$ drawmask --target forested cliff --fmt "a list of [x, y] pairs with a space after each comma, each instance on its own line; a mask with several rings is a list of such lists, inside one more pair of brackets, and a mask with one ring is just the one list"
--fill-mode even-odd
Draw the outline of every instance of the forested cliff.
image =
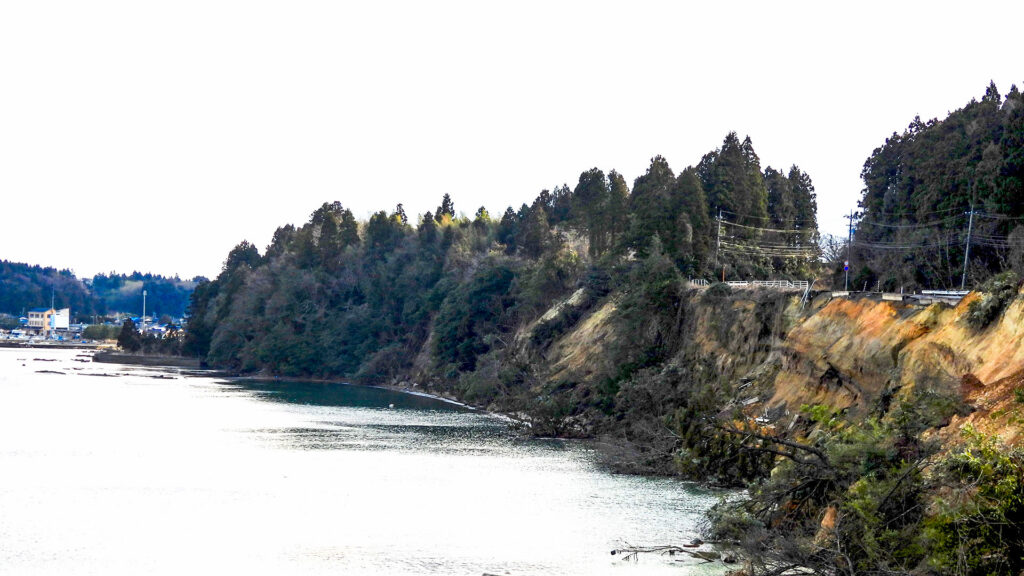
[[[303, 226], [279, 228], [263, 254], [245, 241], [230, 252], [219, 277], [196, 288], [186, 347], [212, 364], [245, 373], [333, 378], [414, 386], [515, 415], [535, 434], [600, 438], [611, 462], [628, 470], [679, 474], [709, 482], [749, 487], [749, 498], [716, 507], [708, 534], [743, 549], [751, 572], [778, 574], [796, 566], [825, 574], [1020, 574], [1024, 558], [1024, 452], [1019, 449], [1024, 412], [1024, 355], [1019, 344], [1024, 310], [1013, 222], [1024, 214], [1014, 196], [1020, 188], [1019, 94], [1014, 87], [1004, 101], [991, 87], [983, 101], [890, 139], [864, 165], [865, 189], [853, 249], [856, 281], [887, 288], [956, 286], [970, 245], [968, 276], [977, 289], [956, 306], [883, 301], [873, 294], [834, 299], [828, 290], [793, 291], [736, 289], [719, 282], [706, 287], [690, 279], [834, 278], [846, 251], [818, 251], [814, 186], [803, 170], [762, 168], [749, 140], [728, 134], [721, 147], [677, 174], [658, 156], [630, 188], [618, 172], [583, 171], [576, 185], [542, 192], [533, 203], [493, 218], [482, 208], [462, 218], [446, 194], [437, 210], [409, 219], [401, 206], [360, 223], [339, 203], [322, 205]], [[956, 220], [937, 228], [931, 217], [964, 209], [973, 240], [947, 237]]]
[[[409, 219], [401, 205], [389, 213], [380, 211], [361, 224], [339, 203], [324, 203], [303, 226], [281, 226], [263, 254], [245, 241], [230, 252], [219, 278], [196, 288], [186, 352], [208, 358], [210, 363], [243, 371], [299, 376], [344, 377], [367, 383], [411, 379], [422, 383], [459, 381], [504, 349], [517, 331], [535, 321], [553, 305], [582, 288], [587, 307], [623, 298], [645, 308], [654, 304], [643, 299], [654, 294], [674, 300], [687, 277], [716, 276], [716, 262], [729, 268], [730, 278], [809, 277], [817, 261], [814, 190], [809, 177], [794, 165], [787, 173], [761, 168], [750, 141], [728, 134], [722, 146], [676, 176], [665, 159], [657, 156], [630, 189], [620, 174], [593, 169], [581, 173], [576, 186], [542, 191], [531, 205], [508, 209], [497, 219], [480, 207], [472, 217], [457, 216], [452, 199], [446, 194], [437, 210]], [[756, 257], [738, 250], [716, 249], [716, 229], [710, 223], [719, 210], [728, 213], [736, 237], [751, 236], [769, 220], [791, 230], [788, 249]]]
[[962, 282], [968, 287], [977, 285], [992, 275], [1008, 269], [1024, 273], [1024, 97], [1014, 85], [1004, 98], [993, 83], [982, 97], [951, 113], [946, 119], [923, 121], [917, 117], [902, 134], [894, 134], [867, 159], [862, 172], [865, 187], [855, 222], [853, 253], [853, 286], [859, 289], [865, 286], [894, 291], [915, 288], [959, 288]]

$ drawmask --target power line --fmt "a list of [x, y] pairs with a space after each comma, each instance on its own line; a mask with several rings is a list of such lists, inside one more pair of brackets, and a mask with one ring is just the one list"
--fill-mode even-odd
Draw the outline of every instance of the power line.
[[921, 212], [916, 211], [912, 213], [906, 212], [890, 212], [872, 211], [872, 216], [891, 216], [905, 218], [908, 216], [922, 216], [946, 213], [957, 211], [964, 211], [967, 206], [957, 207], [945, 209]]
[[722, 223], [728, 226], [732, 226], [740, 228], [764, 232], [791, 234], [804, 234], [808, 233], [808, 229], [778, 229], [757, 227], [740, 224], [723, 220]]
[[750, 220], [757, 220], [770, 222], [773, 220], [767, 216], [758, 216], [746, 215], [740, 214], [725, 210], [719, 210], [720, 215], [725, 214], [733, 216], [739, 218]]
[[909, 224], [889, 224], [864, 220], [858, 221], [858, 227], [865, 226], [870, 226], [897, 229], [909, 229], [930, 228], [939, 226], [943, 224], [961, 219], [966, 214], [959, 214], [945, 218], [928, 222]]
[[987, 214], [978, 212], [976, 215], [978, 217], [1001, 221], [1015, 221], [1024, 220], [1024, 216], [1018, 217], [1013, 217], [1000, 214]]
[[725, 250], [766, 251], [794, 253], [806, 254], [815, 252], [814, 248], [790, 247], [768, 247], [760, 245], [739, 244], [735, 243], [723, 242], [721, 246]]

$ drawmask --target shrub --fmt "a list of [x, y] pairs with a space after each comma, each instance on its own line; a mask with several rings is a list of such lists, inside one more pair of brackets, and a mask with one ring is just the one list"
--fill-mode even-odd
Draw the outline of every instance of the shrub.
[[119, 326], [100, 324], [95, 324], [86, 327], [83, 331], [82, 337], [91, 340], [109, 340], [117, 338], [121, 330]]
[[1002, 312], [1010, 301], [1016, 296], [1019, 280], [1015, 272], [1007, 271], [991, 278], [978, 289], [983, 295], [969, 304], [965, 318], [968, 324], [977, 331], [983, 329], [993, 322]]
[[705, 293], [705, 297], [716, 298], [723, 298], [729, 296], [732, 291], [731, 287], [727, 283], [721, 282], [716, 282], [707, 289]]
[[962, 449], [943, 460], [939, 466], [940, 481], [947, 489], [935, 507], [939, 511], [925, 521], [925, 536], [931, 543], [930, 565], [939, 571], [972, 574], [1019, 574], [1024, 568], [1024, 450], [1003, 447], [995, 438], [982, 436], [969, 428], [964, 432], [968, 442]]

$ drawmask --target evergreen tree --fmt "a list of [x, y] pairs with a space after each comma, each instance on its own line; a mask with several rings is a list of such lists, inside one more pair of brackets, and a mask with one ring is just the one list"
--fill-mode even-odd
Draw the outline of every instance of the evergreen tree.
[[749, 217], [749, 221], [763, 223], [767, 218], [767, 192], [758, 156], [754, 151], [751, 139], [748, 135], [741, 145], [744, 161], [743, 185], [742, 189], [742, 209]]
[[572, 194], [572, 211], [577, 227], [585, 233], [589, 240], [589, 251], [592, 256], [599, 256], [607, 250], [609, 233], [606, 216], [609, 199], [609, 189], [608, 182], [603, 172], [597, 168], [593, 168], [580, 175], [578, 183]]
[[473, 223], [474, 228], [481, 231], [486, 231], [487, 228], [491, 221], [490, 216], [484, 206], [482, 206], [475, 212]]
[[434, 215], [428, 210], [423, 216], [417, 231], [421, 244], [431, 244], [436, 240], [437, 232], [437, 228]]
[[400, 219], [388, 216], [383, 210], [372, 215], [366, 226], [366, 247], [375, 252], [386, 252], [395, 249], [403, 238], [405, 228]]
[[816, 215], [817, 209], [815, 189], [809, 175], [802, 171], [794, 164], [790, 169], [788, 179], [792, 192], [794, 212], [794, 227], [801, 230], [801, 245], [812, 246], [817, 244], [818, 232]]
[[276, 229], [270, 244], [265, 251], [265, 255], [268, 259], [279, 257], [289, 250], [295, 237], [296, 230], [293, 225], [289, 224]]
[[247, 268], [255, 268], [259, 266], [261, 262], [261, 258], [257, 248], [252, 244], [247, 241], [242, 241], [231, 250], [222, 266], [222, 272], [231, 272], [238, 269], [243, 266]]
[[550, 223], [556, 224], [568, 221], [573, 218], [571, 192], [567, 185], [563, 185], [554, 189], [551, 194], [549, 217]]
[[618, 246], [629, 227], [629, 212], [628, 207], [630, 191], [624, 177], [613, 169], [608, 175], [608, 181], [609, 187], [608, 200], [604, 208], [603, 219], [606, 227], [607, 235], [606, 245], [608, 249], [613, 249]]
[[721, 148], [704, 156], [696, 171], [708, 196], [709, 207], [713, 213], [722, 210], [735, 218], [737, 222], [747, 225], [762, 225], [767, 217], [767, 192], [761, 172], [759, 161], [748, 136], [741, 144], [735, 132], [730, 132], [724, 140]]
[[711, 224], [708, 215], [707, 201], [696, 170], [691, 166], [680, 173], [674, 184], [672, 192], [676, 220], [674, 230], [670, 238], [669, 252], [673, 259], [691, 274], [697, 274], [704, 266], [703, 262], [708, 258], [712, 237]]
[[675, 224], [675, 215], [672, 210], [671, 191], [675, 183], [675, 177], [666, 160], [659, 155], [652, 159], [647, 172], [636, 179], [629, 200], [630, 211], [634, 217], [629, 236], [629, 245], [640, 257], [646, 257], [652, 239], [657, 235], [663, 244], [667, 235], [671, 235]]
[[409, 221], [405, 211], [402, 203], [398, 203], [392, 216], [392, 217], [396, 218], [404, 225], [408, 225]]
[[455, 216], [454, 204], [449, 194], [445, 193], [443, 197], [441, 205], [437, 209], [435, 213], [435, 220], [439, 223], [445, 222], [445, 215], [447, 218], [448, 222], [452, 221]]
[[504, 213], [498, 225], [496, 240], [505, 245], [505, 249], [506, 253], [511, 254], [515, 252], [517, 243], [517, 232], [519, 225], [519, 219], [512, 208], [508, 207]]
[[521, 230], [518, 236], [519, 248], [524, 255], [530, 258], [537, 258], [541, 256], [549, 245], [550, 230], [545, 212], [538, 204], [531, 208], [527, 208], [526, 216], [521, 225]]
[[796, 218], [796, 211], [794, 193], [790, 180], [785, 175], [769, 166], [765, 169], [764, 178], [767, 190], [767, 205], [771, 227], [778, 229], [793, 229]]
[[132, 319], [128, 318], [124, 322], [121, 330], [117, 339], [118, 345], [121, 349], [130, 352], [138, 352], [141, 348], [141, 337]]
[[344, 248], [351, 246], [358, 246], [360, 242], [358, 223], [350, 209], [345, 209], [341, 215], [341, 220], [339, 228], [340, 246]]

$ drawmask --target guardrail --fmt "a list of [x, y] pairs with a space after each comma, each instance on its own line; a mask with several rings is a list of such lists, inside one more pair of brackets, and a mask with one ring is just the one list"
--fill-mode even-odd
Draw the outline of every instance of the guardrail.
[[970, 291], [962, 290], [922, 290], [921, 294], [933, 296], [960, 297], [967, 295]]
[[936, 290], [923, 290], [918, 293], [899, 293], [860, 291], [833, 291], [829, 294], [834, 298], [848, 298], [853, 297], [876, 298], [885, 301], [893, 301], [926, 305], [937, 302], [941, 302], [953, 305], [958, 304], [969, 291]]
[[[809, 281], [771, 280], [756, 280], [752, 281], [728, 281], [724, 283], [735, 288], [767, 288], [785, 290], [807, 290], [810, 286]], [[688, 281], [691, 286], [702, 288], [710, 287], [711, 282], [705, 279], [689, 279]]]
[[756, 287], [790, 290], [806, 290], [809, 286], [809, 281], [773, 280], [755, 280], [753, 281], [730, 281], [725, 282], [732, 287], [742, 288], [747, 287]]

